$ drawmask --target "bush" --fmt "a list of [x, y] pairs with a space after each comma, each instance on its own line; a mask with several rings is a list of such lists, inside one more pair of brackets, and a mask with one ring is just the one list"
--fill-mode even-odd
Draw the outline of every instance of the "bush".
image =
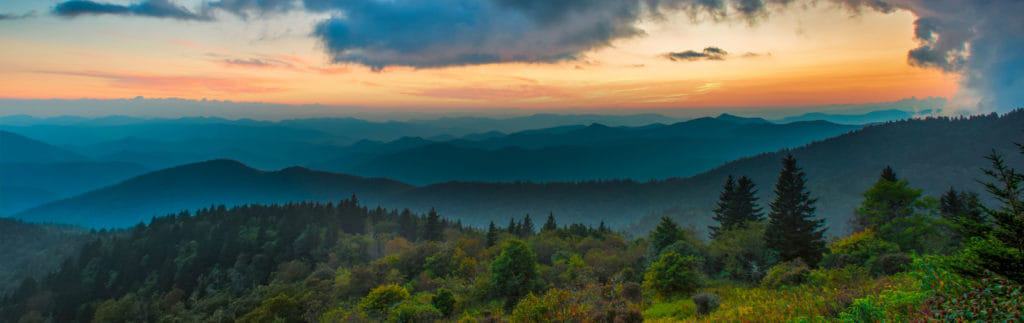
[[692, 298], [696, 306], [697, 314], [700, 315], [705, 315], [709, 314], [714, 311], [719, 307], [720, 303], [720, 299], [716, 294], [710, 293], [699, 293]]
[[666, 251], [648, 268], [644, 276], [644, 288], [654, 293], [656, 297], [664, 299], [679, 296], [688, 296], [694, 292], [702, 283], [699, 270], [700, 260], [693, 256], [683, 256], [673, 251]]
[[567, 291], [560, 289], [550, 289], [543, 295], [539, 297], [531, 293], [522, 299], [515, 307], [512, 312], [511, 320], [514, 322], [567, 322], [584, 321], [583, 312], [577, 305], [570, 302], [571, 294]]
[[695, 304], [689, 299], [683, 299], [672, 302], [658, 303], [654, 304], [647, 309], [643, 311], [643, 316], [645, 320], [683, 320], [695, 316], [697, 312]]
[[880, 255], [871, 260], [871, 272], [876, 275], [891, 275], [908, 270], [913, 261], [913, 259], [908, 255], [904, 253], [891, 253]]
[[720, 273], [729, 278], [749, 282], [757, 282], [761, 280], [769, 266], [777, 260], [777, 254], [767, 247], [764, 237], [766, 225], [763, 221], [752, 221], [741, 227], [729, 230], [720, 231], [716, 237], [710, 244], [708, 248], [710, 263], [708, 273]]
[[775, 288], [783, 286], [789, 286], [802, 284], [807, 278], [810, 272], [810, 268], [800, 259], [790, 261], [782, 262], [772, 267], [761, 282], [764, 287]]
[[359, 309], [371, 316], [378, 318], [387, 318], [392, 308], [402, 302], [409, 298], [410, 294], [405, 288], [395, 284], [389, 284], [376, 287], [365, 297], [358, 304]]
[[872, 258], [878, 255], [898, 252], [899, 248], [896, 244], [886, 241], [878, 237], [872, 230], [868, 229], [850, 235], [834, 242], [829, 247], [829, 254], [824, 257], [822, 265], [827, 268], [839, 268], [851, 265], [866, 265]]

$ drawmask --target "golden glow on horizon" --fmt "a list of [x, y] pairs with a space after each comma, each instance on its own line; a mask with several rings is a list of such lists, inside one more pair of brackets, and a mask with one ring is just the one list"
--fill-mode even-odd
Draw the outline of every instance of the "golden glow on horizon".
[[[771, 106], [794, 106], [895, 101], [906, 97], [952, 96], [957, 90], [957, 77], [932, 70], [910, 67], [906, 62], [906, 51], [915, 46], [912, 39], [913, 17], [905, 11], [887, 15], [868, 11], [859, 16], [821, 6], [780, 13], [754, 26], [739, 22], [693, 24], [685, 16], [643, 23], [648, 36], [618, 41], [612, 47], [591, 52], [579, 60], [554, 64], [497, 64], [434, 69], [388, 68], [378, 73], [361, 66], [329, 64], [319, 45], [306, 34], [315, 17], [288, 14], [272, 21], [200, 23], [109, 17], [55, 21], [47, 16], [1, 30], [0, 47], [18, 49], [0, 51], [0, 98], [89, 98], [170, 97], [300, 104], [311, 103], [373, 107], [620, 108], [628, 107], [651, 108]], [[662, 56], [669, 51], [699, 50], [712, 45], [731, 52], [725, 61], [670, 61]], [[87, 29], [90, 36], [77, 40], [74, 30]]]

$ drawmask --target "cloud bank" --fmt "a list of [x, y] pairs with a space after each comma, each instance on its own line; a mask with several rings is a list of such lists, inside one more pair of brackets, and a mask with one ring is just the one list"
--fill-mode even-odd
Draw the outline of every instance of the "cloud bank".
[[[332, 15], [315, 26], [313, 36], [319, 40], [335, 62], [362, 64], [378, 70], [388, 66], [407, 66], [423, 68], [510, 62], [541, 63], [577, 59], [591, 50], [610, 46], [614, 41], [644, 35], [638, 24], [643, 19], [657, 19], [668, 13], [684, 13], [696, 20], [743, 19], [752, 22], [767, 18], [773, 7], [783, 8], [818, 3], [810, 0], [378, 0], [282, 0], [221, 0], [206, 2], [194, 11], [167, 0], [143, 0], [127, 5], [80, 0], [59, 3], [52, 11], [57, 15], [71, 17], [102, 14], [139, 16], [187, 20], [211, 20], [217, 10], [243, 17], [300, 9]], [[979, 98], [977, 106], [989, 110], [1024, 106], [1024, 0], [826, 0], [821, 2], [854, 11], [872, 10], [886, 13], [901, 10], [909, 11], [917, 17], [914, 27], [918, 46], [907, 53], [908, 64], [924, 68], [932, 68], [961, 75], [963, 88]], [[706, 51], [671, 53], [670, 59], [713, 59], [715, 54]]]

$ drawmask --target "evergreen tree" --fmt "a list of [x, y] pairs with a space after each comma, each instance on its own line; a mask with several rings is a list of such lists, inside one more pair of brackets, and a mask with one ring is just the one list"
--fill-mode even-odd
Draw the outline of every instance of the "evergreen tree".
[[662, 217], [660, 223], [650, 235], [650, 239], [649, 247], [651, 256], [657, 257], [664, 248], [682, 239], [683, 235], [682, 231], [676, 223], [667, 217]]
[[989, 220], [977, 194], [972, 192], [958, 192], [952, 187], [940, 197], [940, 215], [955, 225], [958, 233], [961, 238], [979, 237], [985, 237], [989, 231]]
[[606, 225], [604, 221], [602, 220], [599, 225], [597, 231], [601, 234], [606, 234], [611, 232], [611, 231]]
[[[992, 163], [992, 167], [983, 171], [993, 181], [984, 183], [986, 189], [1001, 205], [997, 208], [986, 208], [986, 212], [991, 217], [994, 224], [991, 228], [998, 247], [980, 249], [980, 259], [984, 268], [1020, 283], [1024, 282], [1024, 174], [1009, 166], [1001, 155], [993, 153], [986, 158]], [[1018, 145], [1021, 154], [1024, 154], [1024, 145]]]
[[541, 230], [543, 232], [553, 232], [557, 230], [558, 228], [556, 221], [553, 215], [553, 213], [550, 213], [546, 221]]
[[519, 231], [517, 223], [514, 218], [510, 218], [510, 220], [507, 229], [508, 234], [517, 235]]
[[758, 205], [757, 190], [756, 185], [748, 176], [742, 176], [738, 179], [735, 193], [736, 207], [738, 218], [743, 220], [739, 224], [741, 226], [750, 221], [759, 221], [763, 219], [763, 211]]
[[422, 238], [426, 240], [433, 241], [440, 241], [443, 237], [443, 224], [436, 210], [432, 208], [429, 212], [426, 218], [423, 229], [423, 234]]
[[418, 237], [418, 227], [416, 221], [416, 217], [412, 215], [411, 211], [408, 209], [404, 209], [400, 215], [398, 220], [399, 224], [399, 232], [401, 236], [410, 241], [415, 241]]
[[880, 226], [898, 219], [902, 219], [914, 215], [919, 200], [922, 196], [922, 191], [911, 187], [907, 181], [897, 179], [891, 167], [886, 167], [874, 185], [864, 193], [864, 199], [858, 208], [852, 222], [855, 230], [876, 229]]
[[529, 214], [526, 214], [520, 226], [518, 231], [520, 236], [525, 237], [532, 235], [534, 232], [534, 225], [531, 218]]
[[732, 221], [734, 206], [735, 182], [733, 176], [729, 175], [726, 180], [720, 193], [719, 200], [713, 211], [713, 218], [720, 226], [709, 226], [710, 233], [712, 238], [716, 237], [719, 231], [727, 230], [728, 226], [732, 225]]
[[488, 230], [486, 234], [486, 243], [487, 247], [494, 246], [497, 242], [499, 235], [498, 229], [492, 220], [489, 225]]
[[719, 232], [744, 227], [747, 222], [761, 220], [763, 216], [761, 208], [757, 206], [758, 200], [756, 196], [757, 192], [756, 186], [751, 179], [745, 176], [741, 176], [737, 181], [733, 182], [732, 176], [729, 176], [723, 188], [718, 205], [715, 210], [715, 214], [714, 218], [719, 224], [719, 226], [710, 226], [711, 237], [716, 238]]
[[892, 168], [891, 166], [886, 166], [883, 170], [880, 176], [880, 180], [883, 180], [891, 182], [895, 182], [899, 180], [895, 172]]
[[775, 190], [775, 200], [770, 203], [769, 223], [765, 236], [767, 246], [778, 253], [781, 261], [787, 261], [799, 258], [813, 267], [821, 258], [825, 248], [823, 220], [815, 219], [815, 209], [814, 205], [816, 201], [806, 189], [806, 181], [804, 172], [797, 166], [795, 157], [788, 155], [783, 160], [783, 167], [779, 175]]

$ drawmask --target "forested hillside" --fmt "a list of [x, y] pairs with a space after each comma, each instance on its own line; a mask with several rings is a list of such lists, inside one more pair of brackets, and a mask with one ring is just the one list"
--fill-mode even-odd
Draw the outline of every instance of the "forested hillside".
[[77, 254], [80, 246], [91, 239], [87, 231], [78, 228], [67, 226], [51, 226], [30, 224], [4, 218], [0, 218], [0, 264], [0, 295], [6, 294], [16, 287], [26, 278], [40, 279], [50, 272], [60, 268], [61, 263], [67, 258]]
[[[923, 321], [1016, 321], [1024, 318], [1024, 252], [1018, 234], [1024, 230], [1021, 164], [996, 153], [987, 156], [988, 166], [975, 174], [995, 203], [984, 203], [978, 193], [953, 188], [938, 198], [926, 196], [892, 168], [879, 169], [855, 209], [855, 234], [828, 240], [801, 162], [787, 154], [770, 186], [777, 195], [769, 200], [757, 199], [748, 177], [728, 178], [717, 192], [712, 234], [709, 240], [663, 216], [652, 231], [638, 238], [629, 238], [604, 225], [563, 224], [553, 216], [512, 218], [507, 225], [489, 223], [486, 229], [467, 227], [432, 210], [424, 214], [363, 206], [355, 196], [335, 203], [303, 203], [210, 208], [161, 217], [129, 229], [96, 233], [75, 257], [68, 257], [59, 270], [40, 279], [27, 279], [0, 301], [0, 320], [15, 322], [130, 322], [153, 321], [322, 322], [373, 321], [401, 322], [478, 321], [546, 322], [745, 321], [756, 315], [758, 321], [886, 322]], [[1012, 153], [1024, 156], [1024, 145]]]

